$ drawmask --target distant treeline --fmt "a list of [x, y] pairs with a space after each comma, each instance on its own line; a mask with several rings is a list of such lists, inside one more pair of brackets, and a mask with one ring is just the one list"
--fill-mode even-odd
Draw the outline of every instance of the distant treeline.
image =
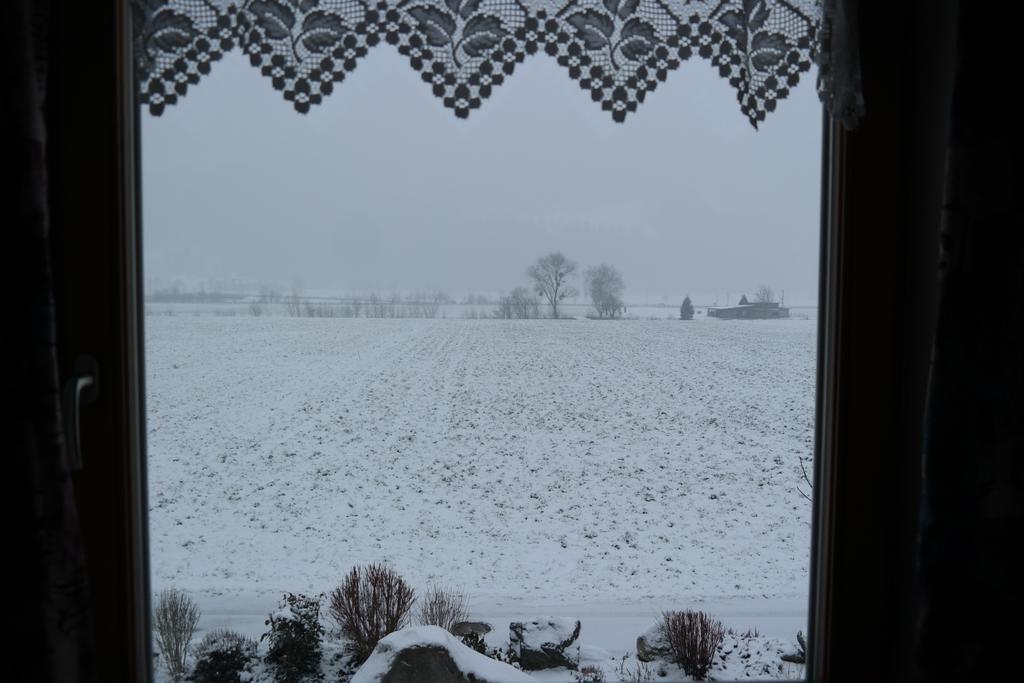
[[442, 304], [479, 305], [492, 305], [497, 303], [497, 299], [480, 294], [469, 294], [458, 300], [441, 291], [430, 293], [417, 292], [404, 295], [393, 293], [379, 296], [376, 292], [366, 295], [331, 297], [322, 297], [307, 295], [297, 289], [286, 295], [281, 290], [267, 287], [260, 288], [259, 293], [247, 292], [227, 292], [217, 289], [207, 291], [204, 286], [195, 292], [176, 285], [162, 289], [155, 289], [145, 296], [145, 300], [156, 303], [177, 303], [242, 302], [255, 300], [261, 303], [283, 303], [289, 300], [321, 300], [337, 302], [356, 302], [367, 303], [373, 300], [402, 301], [418, 301], [435, 300]]
[[196, 291], [187, 291], [175, 286], [170, 288], [155, 290], [144, 298], [148, 301], [158, 303], [239, 303], [245, 301], [248, 295], [228, 293], [217, 291], [207, 291], [203, 289]]

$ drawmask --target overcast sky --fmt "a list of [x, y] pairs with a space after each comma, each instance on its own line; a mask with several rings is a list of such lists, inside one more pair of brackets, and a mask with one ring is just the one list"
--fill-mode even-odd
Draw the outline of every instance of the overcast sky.
[[227, 55], [199, 85], [158, 119], [143, 113], [142, 133], [145, 270], [148, 287], [228, 279], [342, 292], [445, 290], [457, 297], [468, 292], [497, 293], [525, 283], [524, 269], [541, 254], [558, 249], [584, 267], [606, 262], [618, 268], [625, 279], [627, 302], [674, 300], [685, 293], [723, 303], [764, 283], [786, 293], [787, 304], [815, 304], [817, 281], [821, 114], [810, 73], [756, 132], [741, 114], [733, 91], [708, 64], [696, 58], [671, 75], [624, 124], [616, 124], [551, 58], [531, 57], [467, 120], [456, 119], [392, 47], [375, 48], [322, 105], [301, 116], [239, 52]]

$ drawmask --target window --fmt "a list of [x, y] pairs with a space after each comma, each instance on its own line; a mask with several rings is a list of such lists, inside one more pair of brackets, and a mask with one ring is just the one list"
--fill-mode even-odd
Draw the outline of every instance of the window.
[[[104, 185], [103, 182], [108, 181], [113, 177], [113, 172], [109, 173], [99, 173], [102, 169], [98, 166], [93, 166], [93, 170], [96, 174], [93, 180], [89, 181], [96, 184], [90, 185], [98, 189], [96, 197], [113, 197], [116, 193], [117, 182], [112, 182]], [[857, 277], [858, 272], [863, 273], [858, 268], [863, 267], [863, 261], [843, 261], [842, 279], [836, 282], [841, 284], [846, 283]], [[864, 413], [870, 414], [870, 409], [865, 408], [863, 403], [857, 395], [842, 394], [842, 388], [838, 387], [834, 390], [837, 392], [837, 396], [842, 395], [846, 395], [846, 410], [855, 410]], [[92, 508], [88, 502], [90, 493], [94, 491], [98, 485], [98, 481], [94, 481], [87, 479], [80, 479], [82, 494], [86, 512], [92, 512], [102, 507], [96, 508]], [[63, 193], [61, 201], [68, 211], [72, 206], [81, 205], [82, 201], [80, 197], [78, 201], [69, 198], [67, 184], [59, 184], [61, 179], [58, 175], [56, 179], [57, 194]], [[70, 135], [64, 138], [66, 146], [65, 150], [71, 151], [77, 145], [78, 150], [81, 151], [88, 147], [89, 135], [81, 134], [72, 141]], [[87, 426], [84, 441], [86, 442], [87, 451], [96, 450], [102, 451], [100, 436], [97, 432], [90, 433]], [[98, 227], [98, 221], [90, 225], [97, 225], [96, 230], [92, 233], [96, 238], [93, 244], [96, 252], [110, 253], [112, 252], [117, 253], [117, 249], [112, 249], [109, 251], [104, 251], [106, 245], [111, 244], [116, 244], [115, 240], [110, 243], [101, 241], [104, 239], [98, 237], [101, 233]], [[848, 290], [840, 290], [846, 293], [843, 299], [844, 314], [849, 315], [851, 307], [856, 307], [856, 295]], [[82, 126], [90, 120], [84, 115], [81, 115], [77, 121], [65, 121], [68, 131], [79, 130], [78, 126]], [[114, 287], [114, 292], [121, 292], [115, 296], [103, 297], [96, 297], [95, 303], [110, 301], [121, 301], [120, 297], [124, 296], [125, 290]], [[101, 130], [112, 131], [110, 120], [102, 121], [98, 119], [94, 123], [100, 124], [91, 129], [94, 131]], [[124, 348], [124, 341], [127, 340], [130, 348], [131, 337], [116, 336], [112, 348]], [[115, 594], [116, 590], [112, 589], [108, 591], [102, 581], [96, 581], [97, 591], [99, 595]], [[129, 453], [128, 446], [122, 441], [119, 443], [114, 444], [112, 451], [116, 453]], [[88, 275], [84, 275], [78, 280], [71, 279], [71, 282], [77, 283], [77, 286], [88, 289], [89, 280]], [[849, 199], [848, 211], [850, 206], [865, 206], [865, 200], [855, 197]], [[112, 361], [119, 364], [126, 361], [129, 367], [131, 364], [131, 356], [130, 352], [124, 360], [115, 360], [114, 358], [118, 357], [116, 350], [111, 357]], [[878, 146], [870, 147], [873, 152], [877, 154], [882, 158], [886, 158], [883, 150], [884, 144]], [[88, 319], [89, 314], [95, 315], [97, 313], [86, 313], [87, 305], [85, 302], [78, 302], [82, 305], [76, 310], [81, 310], [83, 315]], [[882, 551], [868, 548], [868, 554], [872, 557], [878, 557]], [[104, 317], [109, 309], [104, 302], [98, 314]], [[878, 131], [866, 130], [861, 140], [865, 139]], [[892, 266], [895, 271], [895, 267], [892, 261], [885, 261], [883, 265], [888, 268]], [[106, 385], [112, 392], [116, 390], [117, 383]], [[888, 329], [893, 330], [897, 328], [897, 323], [885, 323], [890, 326]], [[107, 613], [105, 606], [113, 603], [104, 603], [104, 607], [100, 611], [102, 616]], [[865, 141], [858, 149], [863, 152], [868, 147]], [[135, 613], [144, 615], [146, 610], [144, 609], [136, 609]], [[846, 473], [850, 474], [853, 480], [857, 477], [849, 469]], [[867, 224], [860, 224], [858, 227], [868, 230]], [[113, 215], [110, 224], [118, 224]], [[877, 171], [882, 168], [882, 164], [872, 168]], [[92, 459], [92, 463], [96, 463], [101, 462], [101, 459]], [[878, 276], [878, 265], [872, 274]], [[114, 372], [111, 377], [118, 377], [120, 373]], [[113, 139], [113, 132], [110, 137], [102, 138], [108, 140]], [[122, 582], [122, 586], [129, 585], [131, 582]], [[860, 405], [860, 408], [851, 408], [851, 405]], [[123, 632], [130, 633], [130, 628], [126, 628]], [[863, 368], [868, 369], [870, 365], [864, 364]], [[103, 159], [103, 155], [97, 155], [96, 158]], [[117, 519], [120, 513], [115, 513], [114, 518]], [[85, 478], [90, 476], [88, 473], [83, 475]], [[97, 578], [102, 572], [96, 572]], [[841, 333], [846, 328], [839, 328]], [[122, 322], [124, 317], [118, 317]], [[124, 412], [118, 414], [124, 417]], [[75, 44], [70, 41], [69, 46]], [[109, 211], [109, 209], [101, 209], [104, 211]], [[120, 577], [125, 577], [123, 572]], [[96, 342], [102, 344], [107, 342]], [[120, 433], [116, 428], [114, 431]], [[127, 607], [125, 611], [130, 611]], [[69, 156], [73, 153], [68, 152]], [[874, 519], [873, 515], [869, 518]], [[107, 261], [110, 262], [110, 256]], [[87, 452], [87, 458], [90, 456]], [[99, 245], [103, 246], [102, 250]], [[84, 272], [88, 273], [89, 269]], [[118, 410], [124, 411], [123, 408]], [[878, 230], [874, 233], [878, 234]], [[849, 243], [845, 244], [849, 247]], [[98, 283], [95, 287], [99, 287]], [[880, 331], [880, 335], [884, 334]], [[98, 466], [94, 464], [94, 468]], [[71, 47], [66, 48], [71, 50]], [[116, 422], [115, 424], [121, 424]], [[126, 602], [125, 604], [131, 604]]]
[[[777, 656], [798, 652], [797, 633], [806, 631], [811, 491], [803, 476], [813, 456], [820, 104], [810, 82], [799, 85], [756, 132], [737, 110], [727, 80], [697, 65], [659, 86], [636, 115], [620, 125], [575, 89], [551, 60], [527, 60], [486, 105], [462, 122], [427, 93], [403, 59], [381, 49], [361, 63], [333, 96], [302, 117], [282, 105], [241, 55], [228, 53], [211, 72], [208, 85], [142, 123], [150, 532], [154, 589], [187, 589], [203, 608], [238, 613], [227, 625], [256, 637], [281, 592], [329, 593], [351, 566], [385, 561], [422, 593], [435, 583], [465, 590], [473, 617], [494, 625], [487, 646], [505, 648], [509, 623], [543, 613], [582, 620], [581, 643], [607, 651], [580, 661], [612, 674], [666, 610], [702, 609], [731, 629], [725, 647], [737, 654], [713, 675], [799, 677], [803, 667]], [[553, 265], [552, 253], [564, 256], [567, 292], [538, 292], [528, 269]], [[689, 295], [694, 319], [680, 322], [680, 303]]]

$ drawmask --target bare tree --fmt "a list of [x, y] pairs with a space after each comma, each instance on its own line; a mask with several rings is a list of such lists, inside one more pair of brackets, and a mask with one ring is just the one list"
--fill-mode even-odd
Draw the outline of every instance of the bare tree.
[[382, 318], [386, 317], [386, 305], [376, 292], [371, 292], [366, 308], [366, 318]]
[[520, 319], [534, 319], [540, 317], [540, 305], [538, 300], [526, 287], [517, 287], [511, 292], [510, 297], [513, 317]]
[[500, 319], [512, 319], [513, 317], [511, 295], [500, 295], [498, 301], [498, 306], [493, 313], [493, 317]]
[[302, 315], [301, 302], [301, 291], [297, 288], [293, 288], [291, 294], [287, 299], [285, 305], [288, 315], [294, 317], [299, 317]]
[[766, 285], [760, 285], [754, 293], [754, 301], [761, 303], [770, 303], [775, 301], [775, 297], [773, 289]]
[[526, 287], [517, 287], [508, 295], [499, 297], [498, 306], [494, 313], [494, 317], [504, 319], [532, 319], [540, 317], [539, 301]]
[[434, 295], [425, 295], [422, 308], [424, 317], [429, 318], [436, 318], [440, 310], [443, 300], [439, 294], [435, 293]]
[[586, 289], [599, 318], [614, 318], [625, 308], [621, 298], [624, 287], [623, 279], [615, 268], [607, 264], [603, 264], [588, 269], [585, 274]]
[[552, 252], [538, 259], [536, 263], [528, 268], [526, 274], [534, 281], [534, 288], [538, 295], [544, 299], [551, 308], [553, 318], [559, 318], [558, 307], [560, 302], [567, 298], [574, 296], [578, 293], [576, 289], [567, 283], [568, 278], [576, 271], [577, 265], [560, 252]]

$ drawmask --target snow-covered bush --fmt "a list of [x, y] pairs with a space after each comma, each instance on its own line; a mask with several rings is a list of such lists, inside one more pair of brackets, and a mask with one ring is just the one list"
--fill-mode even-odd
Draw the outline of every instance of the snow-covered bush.
[[381, 683], [385, 681], [473, 681], [497, 683], [530, 683], [536, 679], [506, 664], [498, 662], [463, 646], [455, 636], [437, 626], [419, 626], [401, 629], [381, 639], [372, 654], [351, 679], [351, 683]]
[[270, 640], [266, 659], [273, 667], [276, 681], [290, 683], [302, 680], [307, 675], [317, 671], [321, 656], [321, 638], [325, 632], [320, 622], [320, 602], [322, 595], [314, 598], [300, 594], [285, 593], [276, 613], [270, 615], [265, 623], [271, 629], [260, 638]]
[[484, 641], [483, 637], [476, 633], [472, 632], [459, 636], [462, 643], [475, 651], [482, 654], [488, 654], [485, 641]]
[[353, 657], [360, 662], [365, 661], [373, 651], [380, 639], [406, 625], [415, 599], [415, 592], [396, 572], [384, 565], [373, 564], [363, 567], [354, 567], [331, 594], [329, 612], [339, 626], [341, 633], [349, 642]]
[[197, 683], [237, 683], [241, 680], [240, 674], [248, 670], [256, 654], [257, 645], [255, 641], [230, 630], [217, 630], [207, 634], [196, 648], [196, 662], [191, 679]]
[[700, 611], [670, 611], [663, 614], [664, 631], [668, 641], [673, 661], [681, 667], [687, 675], [696, 680], [703, 680], [711, 666], [717, 649], [723, 641], [725, 630], [721, 622]]
[[157, 634], [157, 644], [171, 676], [176, 678], [184, 673], [188, 649], [200, 617], [200, 609], [184, 592], [174, 589], [168, 589], [161, 592], [158, 597], [153, 621]]
[[563, 667], [573, 670], [578, 668], [580, 657], [580, 641], [581, 622], [577, 619], [562, 617], [539, 617], [535, 619], [509, 623], [509, 646], [518, 662], [524, 670], [534, 670]]
[[486, 643], [483, 636], [476, 633], [471, 632], [458, 636], [462, 643], [471, 649], [490, 658], [510, 665], [516, 668], [520, 668], [517, 656], [510, 646], [506, 646], [506, 648], [489, 648]]
[[465, 594], [449, 587], [433, 585], [429, 588], [424, 596], [420, 598], [417, 616], [420, 625], [433, 625], [441, 627], [450, 632], [455, 624], [468, 619], [468, 605]]

